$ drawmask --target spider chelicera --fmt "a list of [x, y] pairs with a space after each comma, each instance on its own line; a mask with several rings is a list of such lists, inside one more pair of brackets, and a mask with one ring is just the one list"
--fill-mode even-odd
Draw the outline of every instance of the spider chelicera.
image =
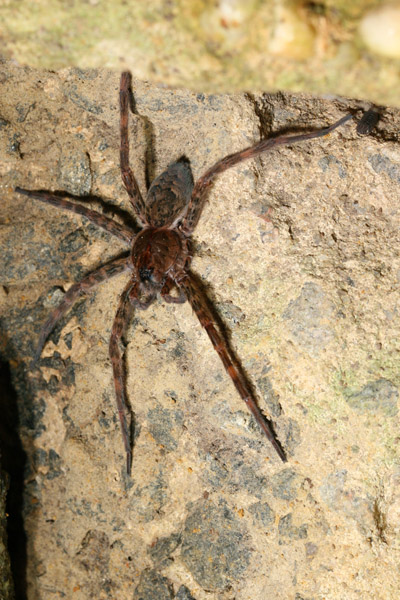
[[[16, 192], [66, 210], [77, 213], [118, 238], [131, 247], [130, 254], [113, 260], [95, 270], [69, 288], [58, 307], [53, 310], [42, 328], [35, 356], [34, 363], [38, 360], [49, 335], [57, 323], [77, 299], [103, 281], [124, 272], [129, 273], [129, 280], [121, 295], [111, 334], [109, 352], [112, 364], [117, 406], [127, 461], [127, 472], [131, 472], [132, 454], [132, 445], [127, 422], [128, 405], [126, 401], [125, 378], [120, 342], [124, 336], [135, 309], [147, 309], [159, 293], [166, 302], [182, 303], [188, 300], [222, 361], [237, 390], [282, 461], [286, 462], [287, 457], [273, 430], [272, 422], [263, 415], [258, 407], [252, 387], [234, 356], [227, 339], [215, 316], [200, 279], [189, 269], [192, 257], [190, 238], [198, 222], [209, 189], [215, 176], [245, 160], [252, 158], [279, 145], [285, 145], [324, 136], [352, 118], [350, 113], [328, 127], [303, 134], [265, 139], [252, 146], [221, 159], [209, 169], [194, 183], [188, 159], [182, 158], [173, 163], [153, 181], [144, 200], [129, 164], [128, 115], [132, 100], [130, 72], [123, 72], [120, 82], [120, 164], [122, 178], [136, 218], [142, 228], [139, 233], [134, 230], [82, 205], [74, 203], [49, 192], [28, 190], [17, 187]], [[173, 289], [177, 290], [177, 295], [170, 294]]]

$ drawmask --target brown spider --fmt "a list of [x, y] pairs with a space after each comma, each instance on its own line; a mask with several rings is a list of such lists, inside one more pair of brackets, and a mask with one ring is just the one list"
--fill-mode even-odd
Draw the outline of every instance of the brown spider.
[[[190, 238], [200, 217], [207, 193], [216, 175], [239, 163], [280, 145], [290, 144], [326, 135], [353, 117], [349, 114], [328, 127], [300, 135], [284, 136], [262, 140], [253, 146], [227, 156], [208, 169], [194, 185], [189, 161], [181, 159], [173, 163], [151, 183], [145, 202], [129, 165], [128, 114], [131, 101], [131, 76], [129, 72], [123, 72], [120, 81], [120, 164], [122, 179], [135, 214], [142, 228], [139, 233], [93, 210], [44, 191], [32, 191], [17, 187], [16, 192], [66, 210], [80, 214], [131, 246], [130, 256], [115, 259], [93, 271], [69, 289], [58, 307], [51, 313], [42, 329], [34, 359], [34, 363], [38, 360], [47, 339], [56, 324], [81, 294], [87, 293], [97, 284], [125, 271], [130, 273], [129, 280], [122, 293], [113, 325], [109, 347], [109, 352], [112, 364], [117, 406], [126, 454], [128, 475], [131, 470], [132, 446], [126, 418], [127, 407], [123, 363], [119, 343], [125, 334], [134, 309], [147, 309], [159, 293], [166, 302], [182, 303], [188, 300], [221, 359], [237, 390], [283, 462], [287, 459], [280, 442], [276, 439], [271, 421], [264, 417], [257, 405], [252, 387], [237, 362], [220, 325], [214, 314], [202, 283], [190, 270], [191, 259]], [[177, 296], [170, 293], [174, 287], [179, 291]]]

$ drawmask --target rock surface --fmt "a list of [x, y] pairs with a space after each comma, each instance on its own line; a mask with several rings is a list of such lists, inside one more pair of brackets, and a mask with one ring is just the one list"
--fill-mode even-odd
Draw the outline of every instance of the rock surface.
[[[290, 461], [283, 466], [243, 405], [210, 343], [187, 304], [175, 306], [159, 302], [135, 315], [127, 336], [128, 393], [136, 421], [132, 480], [126, 477], [124, 452], [115, 407], [108, 343], [112, 321], [125, 276], [114, 278], [76, 305], [51, 336], [36, 370], [29, 367], [41, 326], [66, 289], [88, 271], [123, 251], [125, 246], [80, 218], [13, 193], [14, 186], [102, 196], [90, 206], [118, 219], [130, 206], [119, 175], [118, 75], [105, 71], [67, 69], [56, 73], [2, 63], [0, 104], [1, 282], [1, 354], [9, 362], [18, 399], [20, 433], [26, 455], [23, 514], [27, 536], [27, 598], [130, 599], [261, 600], [395, 598], [399, 587], [399, 419], [398, 415], [400, 312], [400, 188], [399, 111], [388, 110], [369, 136], [358, 136], [352, 121], [327, 137], [271, 152], [226, 172], [216, 181], [196, 231], [194, 269], [210, 287], [209, 294], [231, 333], [232, 343], [257, 391], [260, 407], [272, 416]], [[292, 95], [205, 95], [133, 81], [137, 113], [130, 120], [132, 166], [144, 191], [146, 155], [151, 179], [184, 153], [190, 160], [195, 178], [222, 156], [276, 132], [327, 126], [356, 106], [352, 101], [332, 101]]]

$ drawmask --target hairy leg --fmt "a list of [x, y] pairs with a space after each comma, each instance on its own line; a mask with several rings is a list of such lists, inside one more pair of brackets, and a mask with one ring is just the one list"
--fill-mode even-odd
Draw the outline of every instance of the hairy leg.
[[182, 222], [181, 229], [184, 234], [188, 236], [192, 233], [198, 222], [205, 200], [207, 191], [214, 180], [215, 176], [245, 160], [252, 158], [259, 155], [268, 150], [281, 145], [286, 145], [311, 139], [324, 136], [354, 117], [350, 113], [330, 126], [325, 128], [298, 135], [282, 136], [262, 140], [256, 144], [241, 151], [228, 155], [216, 163], [196, 181], [186, 215]]
[[131, 243], [136, 233], [128, 227], [123, 225], [104, 215], [79, 204], [74, 203], [53, 194], [43, 191], [28, 190], [16, 187], [15, 191], [20, 194], [27, 196], [56, 207], [76, 213], [86, 218], [96, 225], [117, 237], [126, 243]]
[[109, 353], [112, 365], [117, 407], [122, 435], [127, 459], [127, 472], [129, 476], [131, 472], [132, 456], [132, 446], [126, 418], [127, 409], [126, 395], [125, 391], [126, 385], [126, 380], [123, 365], [123, 358], [119, 346], [121, 340], [125, 334], [133, 313], [134, 306], [130, 298], [130, 293], [134, 284], [131, 280], [122, 293], [113, 325], [109, 346]]
[[123, 72], [121, 76], [120, 85], [120, 166], [122, 179], [130, 199], [133, 208], [137, 216], [140, 220], [142, 224], [146, 224], [145, 211], [145, 204], [142, 197], [137, 183], [129, 164], [129, 149], [128, 126], [131, 86], [131, 76], [130, 72]]
[[96, 285], [112, 277], [120, 274], [130, 269], [130, 257], [124, 257], [115, 259], [109, 263], [100, 267], [92, 272], [79, 282], [73, 284], [65, 294], [60, 304], [52, 312], [45, 323], [41, 331], [38, 344], [33, 361], [34, 366], [40, 357], [43, 348], [49, 335], [57, 323], [75, 302], [78, 297], [89, 292]]
[[227, 372], [230, 376], [239, 394], [253, 415], [266, 436], [283, 462], [287, 461], [286, 456], [279, 442], [276, 438], [273, 430], [269, 422], [264, 416], [257, 405], [252, 391], [245, 377], [233, 362], [230, 355], [230, 351], [227, 343], [220, 334], [215, 325], [215, 320], [209, 307], [207, 297], [204, 290], [193, 274], [188, 272], [177, 275], [176, 282], [186, 296], [197, 316], [201, 324], [206, 331]]

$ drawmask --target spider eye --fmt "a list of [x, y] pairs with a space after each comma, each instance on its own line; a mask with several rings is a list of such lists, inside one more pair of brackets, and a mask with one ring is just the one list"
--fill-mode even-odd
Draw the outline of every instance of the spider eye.
[[149, 281], [151, 278], [153, 272], [153, 268], [149, 268], [143, 267], [139, 269], [139, 275], [141, 280], [144, 281]]

